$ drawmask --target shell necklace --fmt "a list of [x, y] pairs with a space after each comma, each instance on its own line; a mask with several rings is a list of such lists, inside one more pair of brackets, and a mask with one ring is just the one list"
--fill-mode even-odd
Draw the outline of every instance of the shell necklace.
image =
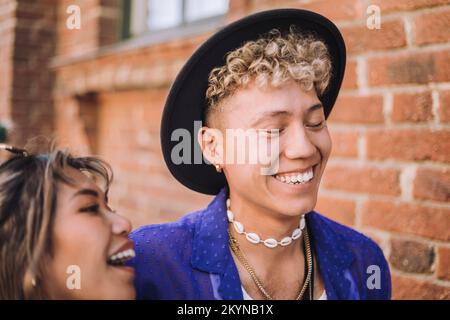
[[295, 240], [300, 238], [305, 227], [305, 219], [304, 214], [300, 217], [299, 227], [294, 230], [291, 235], [285, 237], [279, 241], [273, 238], [269, 238], [263, 241], [258, 234], [251, 232], [246, 232], [244, 227], [242, 223], [234, 219], [234, 215], [230, 208], [230, 199], [227, 199], [226, 203], [227, 207], [227, 215], [229, 223], [231, 223], [238, 234], [243, 234], [248, 241], [255, 244], [263, 243], [266, 247], [271, 248], [276, 248], [278, 245], [283, 246], [287, 246], [291, 244]]

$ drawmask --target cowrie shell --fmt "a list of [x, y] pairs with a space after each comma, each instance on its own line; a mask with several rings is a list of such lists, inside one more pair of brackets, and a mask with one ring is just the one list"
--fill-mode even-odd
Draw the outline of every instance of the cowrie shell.
[[246, 235], [246, 239], [250, 242], [256, 244], [258, 244], [261, 240], [259, 236], [255, 233], [247, 233]]
[[300, 221], [300, 229], [302, 229], [303, 230], [305, 226], [305, 218], [302, 218]]
[[299, 238], [300, 238], [300, 237], [302, 234], [302, 230], [299, 228], [298, 228], [294, 230], [292, 234], [292, 239], [295, 240]]
[[264, 241], [264, 245], [269, 248], [275, 248], [278, 244], [277, 240], [273, 239], [274, 238], [270, 238], [265, 240]]
[[240, 234], [242, 234], [244, 232], [244, 228], [242, 224], [243, 223], [237, 222], [239, 221], [234, 221], [233, 224], [236, 231], [237, 232]]
[[290, 237], [286, 237], [284, 238], [280, 241], [280, 245], [282, 246], [286, 246], [290, 244], [292, 242], [292, 238]]
[[229, 222], [233, 222], [234, 220], [234, 215], [232, 211], [228, 210], [227, 209], [227, 214], [228, 220]]

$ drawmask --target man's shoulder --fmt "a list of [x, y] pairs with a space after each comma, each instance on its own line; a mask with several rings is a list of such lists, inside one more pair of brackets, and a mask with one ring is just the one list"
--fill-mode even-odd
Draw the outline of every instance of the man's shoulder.
[[188, 214], [175, 221], [166, 223], [144, 225], [131, 232], [129, 238], [135, 242], [135, 246], [139, 247], [141, 244], [146, 243], [143, 247], [149, 249], [155, 246], [165, 247], [170, 248], [169, 244], [173, 244], [176, 242], [185, 243], [193, 238], [194, 236], [195, 229], [200, 220], [204, 210], [196, 211]]
[[391, 280], [389, 266], [382, 250], [378, 244], [370, 238], [362, 233], [352, 228], [339, 223], [316, 212], [315, 219], [318, 227], [323, 228], [328, 235], [328, 242], [334, 242], [334, 248], [343, 248], [353, 256], [352, 270], [357, 270], [357, 274], [362, 274], [368, 276], [372, 274], [379, 274], [381, 290], [368, 290], [365, 285], [366, 299], [390, 299], [391, 295]]
[[329, 218], [317, 212], [315, 212], [316, 219], [320, 224], [324, 225], [328, 228], [333, 231], [333, 235], [337, 238], [333, 240], [339, 241], [343, 243], [353, 249], [361, 252], [365, 252], [371, 256], [376, 255], [380, 255], [384, 257], [381, 249], [377, 243], [370, 238], [364, 234], [356, 230], [351, 227], [344, 225]]
[[202, 211], [198, 211], [186, 215], [173, 222], [157, 224], [151, 224], [140, 227], [130, 233], [129, 237], [133, 241], [136, 254], [135, 258], [129, 261], [128, 265], [134, 267], [136, 272], [135, 285], [138, 299], [171, 299], [177, 296], [177, 289], [173, 280], [174, 277], [189, 276], [190, 265], [192, 249], [195, 236], [195, 231], [199, 222], [201, 221]]

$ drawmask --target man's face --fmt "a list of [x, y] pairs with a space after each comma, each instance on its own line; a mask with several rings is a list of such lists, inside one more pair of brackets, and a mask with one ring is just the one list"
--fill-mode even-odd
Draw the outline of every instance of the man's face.
[[[326, 125], [323, 107], [314, 90], [304, 91], [298, 83], [290, 81], [276, 88], [272, 87], [259, 88], [254, 85], [239, 90], [232, 96], [224, 101], [223, 111], [218, 115], [221, 119], [224, 142], [223, 167], [230, 189], [231, 194], [240, 197], [246, 201], [284, 215], [294, 216], [311, 211], [316, 206], [319, 184], [331, 151], [331, 139]], [[249, 153], [255, 152], [255, 143], [245, 145], [245, 150], [233, 139], [227, 138], [226, 129], [254, 129], [257, 133], [258, 145], [265, 147], [264, 140], [267, 144], [267, 148], [276, 151], [271, 157], [278, 157], [278, 170], [268, 175], [262, 174], [262, 168], [267, 167], [267, 163], [237, 163], [235, 155], [244, 152], [249, 161]], [[225, 160], [231, 150], [234, 154], [234, 161]], [[278, 148], [272, 148], [274, 144], [278, 144]], [[272, 132], [277, 129], [278, 134]]]

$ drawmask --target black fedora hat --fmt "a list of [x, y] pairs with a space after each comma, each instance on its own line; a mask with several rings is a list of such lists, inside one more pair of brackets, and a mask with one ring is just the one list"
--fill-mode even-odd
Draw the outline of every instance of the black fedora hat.
[[[316, 13], [298, 9], [277, 9], [257, 13], [246, 17], [228, 25], [213, 35], [199, 47], [186, 63], [177, 76], [171, 88], [163, 111], [161, 127], [161, 143], [164, 159], [172, 175], [181, 183], [192, 190], [211, 195], [217, 194], [226, 183], [224, 173], [217, 173], [213, 166], [202, 161], [198, 164], [200, 149], [197, 139], [198, 127], [193, 126], [195, 121], [204, 121], [204, 113], [207, 106], [206, 93], [210, 71], [214, 68], [224, 65], [227, 53], [241, 46], [248, 41], [257, 39], [264, 34], [275, 28], [282, 32], [288, 30], [293, 25], [303, 33], [312, 33], [327, 45], [332, 63], [332, 74], [329, 85], [325, 93], [319, 98], [324, 106], [325, 117], [328, 117], [337, 98], [344, 74], [346, 59], [346, 51], [344, 41], [337, 27], [328, 19]], [[182, 155], [191, 161], [176, 164], [172, 159], [172, 152], [180, 142], [176, 137], [172, 138], [172, 133], [177, 129], [183, 129], [190, 134], [190, 150], [194, 151], [187, 155]]]

